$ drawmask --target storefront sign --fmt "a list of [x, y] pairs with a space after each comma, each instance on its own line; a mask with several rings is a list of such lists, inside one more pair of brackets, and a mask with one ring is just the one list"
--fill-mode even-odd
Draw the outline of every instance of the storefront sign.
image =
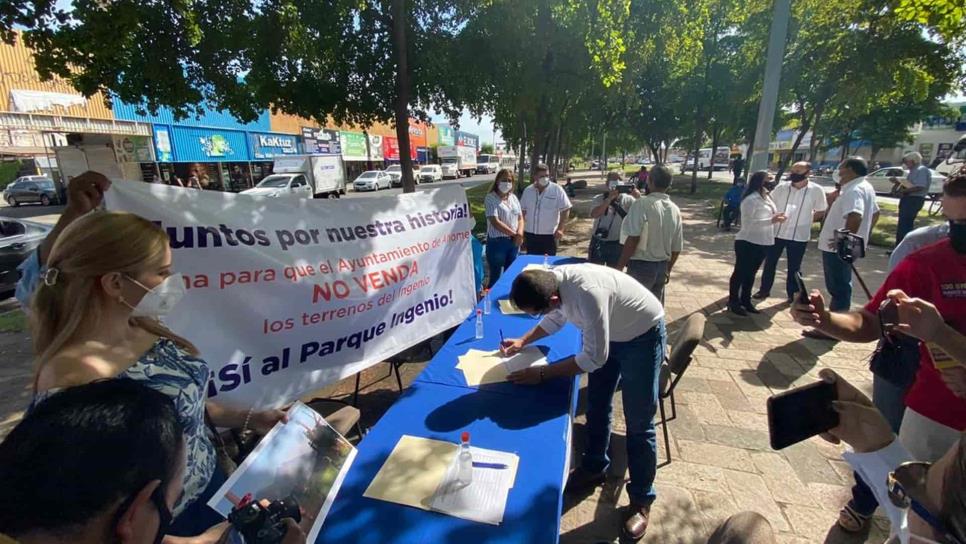
[[115, 136], [113, 140], [115, 152], [118, 162], [125, 163], [146, 163], [155, 161], [150, 138], [142, 136]]
[[236, 407], [279, 407], [307, 393], [354, 374], [465, 320], [476, 303], [470, 242], [473, 221], [462, 186], [454, 186], [385, 197], [334, 200], [258, 199], [227, 193], [197, 190], [188, 197], [184, 188], [153, 184], [116, 183], [106, 195], [108, 209], [136, 213], [161, 226], [168, 234], [178, 271], [183, 275], [188, 293], [165, 321], [177, 333], [191, 340], [203, 354], [212, 372], [206, 394], [212, 401]]
[[175, 126], [170, 129], [175, 158], [179, 162], [217, 162], [246, 161], [251, 160], [248, 147], [248, 140], [245, 133], [241, 131], [224, 130], [190, 127]]
[[438, 125], [438, 132], [439, 136], [438, 141], [439, 146], [450, 146], [455, 145], [455, 132], [450, 126], [446, 125]]
[[377, 135], [369, 135], [369, 160], [374, 161], [383, 161], [383, 136]]
[[297, 140], [295, 136], [282, 135], [276, 134], [251, 134], [250, 138], [252, 146], [252, 155], [254, 159], [269, 159], [278, 156], [297, 154], [298, 152]]
[[315, 153], [328, 154], [341, 154], [341, 149], [340, 136], [339, 132], [333, 130], [309, 127], [302, 127], [302, 135], [305, 152], [311, 154]]
[[384, 137], [383, 142], [383, 156], [385, 160], [392, 161], [400, 161], [400, 152], [397, 138], [393, 137]]
[[457, 145], [478, 149], [479, 137], [476, 135], [461, 131], [457, 131]]
[[339, 133], [343, 160], [348, 161], [368, 161], [366, 138], [364, 134], [360, 133], [342, 131]]
[[154, 126], [154, 139], [157, 161], [160, 162], [173, 162], [173, 157], [172, 146], [169, 132], [166, 127]]

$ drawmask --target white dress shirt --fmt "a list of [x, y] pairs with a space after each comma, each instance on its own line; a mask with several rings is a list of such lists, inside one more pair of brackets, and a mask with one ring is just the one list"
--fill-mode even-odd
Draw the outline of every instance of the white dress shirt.
[[780, 239], [801, 242], [809, 242], [811, 235], [811, 229], [815, 212], [823, 212], [827, 210], [828, 206], [824, 190], [817, 184], [810, 182], [803, 188], [796, 188], [789, 182], [784, 182], [777, 186], [770, 196], [779, 211], [786, 214], [787, 220], [777, 227], [775, 236]]
[[759, 245], [768, 246], [774, 245], [775, 233], [775, 224], [772, 219], [777, 212], [775, 204], [769, 196], [763, 196], [759, 193], [753, 193], [742, 200], [740, 207], [741, 219], [741, 226], [735, 238], [737, 240], [742, 240]]
[[521, 197], [520, 202], [525, 220], [524, 232], [532, 234], [543, 235], [554, 234], [559, 223], [560, 212], [571, 208], [571, 203], [564, 189], [558, 184], [550, 182], [541, 194], [533, 183], [525, 189]]
[[553, 271], [559, 283], [560, 306], [543, 317], [538, 326], [549, 334], [557, 332], [569, 321], [581, 330], [583, 351], [576, 355], [576, 364], [585, 372], [592, 372], [604, 365], [609, 355], [609, 343], [629, 341], [649, 331], [664, 318], [664, 310], [658, 299], [635, 279], [612, 268], [591, 264], [557, 266]]
[[834, 237], [835, 230], [844, 229], [846, 225], [846, 218], [851, 213], [857, 213], [861, 215], [861, 221], [859, 230], [856, 234], [863, 239], [866, 247], [868, 247], [873, 215], [879, 210], [873, 187], [863, 176], [853, 180], [841, 187], [839, 195], [829, 208], [823, 227], [819, 236], [818, 245], [822, 251], [831, 252], [836, 252]]

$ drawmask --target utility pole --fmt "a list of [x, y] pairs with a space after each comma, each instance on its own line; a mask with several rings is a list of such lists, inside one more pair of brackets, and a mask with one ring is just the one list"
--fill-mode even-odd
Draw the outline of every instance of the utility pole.
[[760, 102], [752, 154], [750, 163], [747, 170], [750, 173], [767, 168], [768, 153], [780, 85], [781, 69], [787, 35], [788, 24], [790, 15], [790, 0], [774, 0], [774, 9], [767, 52], [762, 97]]

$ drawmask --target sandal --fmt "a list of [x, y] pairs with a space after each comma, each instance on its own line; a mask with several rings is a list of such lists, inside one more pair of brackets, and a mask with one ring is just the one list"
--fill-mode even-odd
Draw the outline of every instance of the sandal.
[[848, 533], [857, 533], [863, 531], [869, 526], [871, 515], [864, 515], [858, 512], [848, 503], [840, 512], [837, 522], [838, 526], [844, 531]]

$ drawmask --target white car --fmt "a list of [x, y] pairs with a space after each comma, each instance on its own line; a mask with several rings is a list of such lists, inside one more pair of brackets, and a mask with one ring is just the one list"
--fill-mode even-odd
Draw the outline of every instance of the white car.
[[376, 170], [364, 172], [357, 177], [353, 183], [353, 186], [356, 191], [377, 191], [381, 189], [389, 189], [391, 186], [391, 176], [384, 171]]
[[[394, 187], [400, 187], [402, 184], [402, 166], [397, 164], [395, 165], [391, 165], [384, 171], [391, 176], [391, 185]], [[413, 175], [414, 183], [418, 185], [419, 183], [419, 171], [414, 168]]]
[[[876, 194], [883, 195], [893, 195], [893, 189], [894, 185], [890, 178], [894, 177], [900, 179], [905, 179], [908, 174], [907, 170], [900, 166], [893, 166], [876, 170], [867, 175], [866, 179], [870, 182]], [[930, 193], [940, 192], [947, 176], [930, 169], [931, 176]]]
[[253, 188], [241, 192], [240, 194], [252, 196], [261, 196], [277, 198], [280, 197], [290, 197], [313, 198], [313, 190], [311, 186], [308, 182], [305, 175], [299, 174], [274, 174], [268, 176], [263, 179]]
[[441, 181], [443, 177], [442, 169], [440, 165], [435, 164], [431, 165], [425, 165], [420, 168], [418, 177], [420, 182], [432, 182]]

